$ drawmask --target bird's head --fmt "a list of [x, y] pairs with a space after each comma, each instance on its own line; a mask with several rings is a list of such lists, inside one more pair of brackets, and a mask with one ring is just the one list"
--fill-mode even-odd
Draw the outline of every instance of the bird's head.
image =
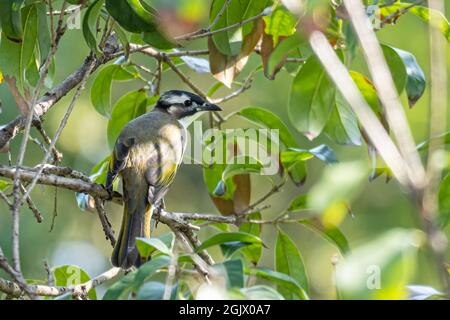
[[156, 105], [157, 109], [168, 113], [178, 119], [182, 119], [196, 114], [203, 111], [221, 111], [221, 108], [214, 104], [209, 103], [199, 96], [195, 94], [189, 92], [178, 90], [170, 90], [162, 94]]

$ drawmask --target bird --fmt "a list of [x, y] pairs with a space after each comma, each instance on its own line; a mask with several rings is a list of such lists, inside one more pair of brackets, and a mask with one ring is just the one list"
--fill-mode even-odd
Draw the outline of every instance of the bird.
[[182, 161], [183, 153], [186, 146], [186, 126], [187, 120], [200, 112], [211, 111], [222, 111], [220, 107], [207, 101], [196, 94], [180, 90], [170, 90], [162, 94], [152, 110], [134, 119], [124, 126], [116, 141], [108, 167], [105, 187], [109, 195], [113, 195], [113, 183], [117, 177], [121, 177], [122, 182], [124, 206], [121, 227], [111, 258], [112, 266], [128, 269], [134, 266], [138, 267], [145, 261], [140, 256], [136, 246], [136, 237], [150, 238], [150, 222], [154, 210], [163, 207], [163, 199], [171, 184]]

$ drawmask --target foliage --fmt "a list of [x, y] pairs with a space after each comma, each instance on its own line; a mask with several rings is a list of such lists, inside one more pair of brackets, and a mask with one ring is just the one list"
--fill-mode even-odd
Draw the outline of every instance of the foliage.
[[[201, 161], [205, 188], [225, 223], [211, 221], [193, 226], [208, 230], [190, 252], [183, 248], [177, 235], [171, 231], [150, 239], [138, 238], [136, 244], [140, 254], [147, 262], [108, 285], [102, 299], [195, 299], [202, 288], [198, 282], [198, 259], [204, 259], [208, 251], [215, 252], [216, 262], [206, 268], [223, 284], [222, 298], [255, 299], [309, 299], [315, 295], [310, 275], [315, 272], [302, 252], [307, 243], [298, 243], [289, 233], [288, 224], [300, 232], [308, 230], [330, 243], [342, 258], [335, 267], [337, 297], [344, 299], [403, 299], [408, 297], [408, 287], [414, 279], [417, 251], [424, 243], [426, 235], [419, 230], [399, 229], [388, 231], [369, 243], [352, 248], [340, 226], [346, 217], [352, 215], [351, 204], [361, 194], [371, 172], [374, 179], [380, 159], [352, 107], [337, 88], [325, 67], [309, 45], [308, 33], [318, 30], [324, 33], [339, 59], [344, 63], [358, 91], [389, 133], [388, 119], [378, 89], [369, 73], [353, 63], [359, 48], [356, 36], [343, 6], [333, 1], [306, 1], [301, 13], [289, 1], [211, 0], [208, 16], [203, 5], [195, 7], [196, 1], [95, 0], [87, 1], [68, 1], [83, 13], [81, 27], [85, 45], [97, 62], [90, 91], [90, 101], [93, 109], [106, 121], [106, 140], [111, 150], [120, 132], [128, 122], [150, 110], [159, 98], [162, 78], [171, 70], [193, 91], [212, 101], [226, 101], [250, 88], [253, 77], [260, 72], [267, 82], [284, 76], [290, 89], [287, 105], [268, 107], [246, 105], [218, 120], [211, 115], [210, 127], [218, 129], [231, 118], [240, 120], [246, 128], [260, 128], [255, 135], [229, 139], [225, 130], [200, 142], [204, 150], [223, 155], [227, 163]], [[0, 81], [13, 79], [11, 93], [29, 102], [35, 93], [42, 95], [39, 79], [46, 79], [44, 85], [51, 89], [55, 66], [54, 55], [57, 45], [54, 31], [56, 15], [50, 24], [47, 1], [1, 0], [0, 5], [1, 38], [0, 43]], [[426, 75], [413, 53], [382, 43], [381, 50], [394, 79], [396, 93], [406, 96], [410, 109], [421, 99], [428, 84]], [[365, 1], [366, 5], [378, 4], [381, 17], [392, 17], [382, 27], [408, 14], [416, 16], [437, 29], [450, 41], [450, 26], [444, 15], [422, 6], [398, 1]], [[91, 280], [87, 272], [77, 266], [65, 265], [51, 269], [56, 286], [70, 287], [83, 284]], [[450, 180], [447, 163], [437, 194], [439, 226], [446, 227], [450, 216]], [[289, 184], [299, 194], [282, 209], [276, 208], [278, 216], [274, 219], [267, 218], [263, 202]], [[334, 143], [368, 149], [375, 160], [370, 165], [360, 159], [338, 158], [332, 147]], [[271, 159], [280, 167], [274, 174], [261, 175], [268, 160], [259, 152], [250, 156], [243, 153], [247, 145], [256, 142], [259, 151], [277, 151]], [[181, 71], [185, 66], [197, 74], [211, 74], [215, 80], [206, 94]], [[93, 166], [89, 181], [104, 185], [110, 156], [100, 155], [103, 160]], [[265, 198], [252, 202], [255, 195], [251, 176], [260, 175], [271, 188]], [[80, 192], [75, 195], [80, 210], [93, 209], [92, 197]], [[267, 225], [276, 225], [275, 244], [271, 247], [264, 232]], [[439, 296], [439, 290], [414, 287], [420, 297]], [[270, 269], [260, 259], [269, 250], [275, 259]], [[12, 183], [1, 179], [0, 190], [7, 199]], [[137, 51], [156, 59], [151, 64], [134, 58]], [[114, 89], [119, 83], [132, 89], [118, 97]], [[312, 163], [323, 166], [320, 173], [308, 174]], [[417, 146], [417, 150], [423, 153], [436, 137]], [[101, 298], [93, 287], [85, 296], [90, 299]], [[367, 270], [374, 266], [373, 283], [367, 283]], [[118, 51], [108, 54], [112, 34]], [[213, 98], [219, 91], [236, 89], [222, 98]], [[170, 269], [175, 265], [177, 272], [173, 280]], [[376, 272], [384, 274], [377, 284]], [[381, 285], [382, 290], [372, 290], [371, 286]], [[447, 134], [441, 137], [447, 144], [450, 140]], [[261, 145], [261, 138], [268, 140], [268, 145]], [[280, 109], [286, 111], [287, 117], [280, 116]], [[206, 52], [196, 51], [199, 47], [207, 48]], [[207, 54], [207, 60], [197, 56]], [[73, 298], [70, 294], [58, 298]]]

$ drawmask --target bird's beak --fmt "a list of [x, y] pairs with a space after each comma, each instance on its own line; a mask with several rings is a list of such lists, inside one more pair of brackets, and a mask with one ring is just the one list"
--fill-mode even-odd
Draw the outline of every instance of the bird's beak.
[[201, 106], [197, 108], [200, 109], [197, 111], [222, 111], [222, 109], [218, 106], [217, 105], [206, 102]]

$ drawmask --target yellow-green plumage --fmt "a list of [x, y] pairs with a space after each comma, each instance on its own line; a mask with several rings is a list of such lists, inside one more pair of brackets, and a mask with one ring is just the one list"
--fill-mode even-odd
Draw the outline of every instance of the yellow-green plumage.
[[107, 187], [112, 185], [112, 181], [120, 174], [123, 184], [124, 210], [122, 224], [111, 259], [114, 266], [126, 268], [142, 263], [135, 244], [136, 237], [150, 237], [150, 222], [154, 208], [160, 205], [165, 194], [175, 175], [177, 169], [182, 159], [186, 133], [184, 128], [174, 116], [156, 109], [133, 120], [124, 127], [116, 142], [107, 178]]

